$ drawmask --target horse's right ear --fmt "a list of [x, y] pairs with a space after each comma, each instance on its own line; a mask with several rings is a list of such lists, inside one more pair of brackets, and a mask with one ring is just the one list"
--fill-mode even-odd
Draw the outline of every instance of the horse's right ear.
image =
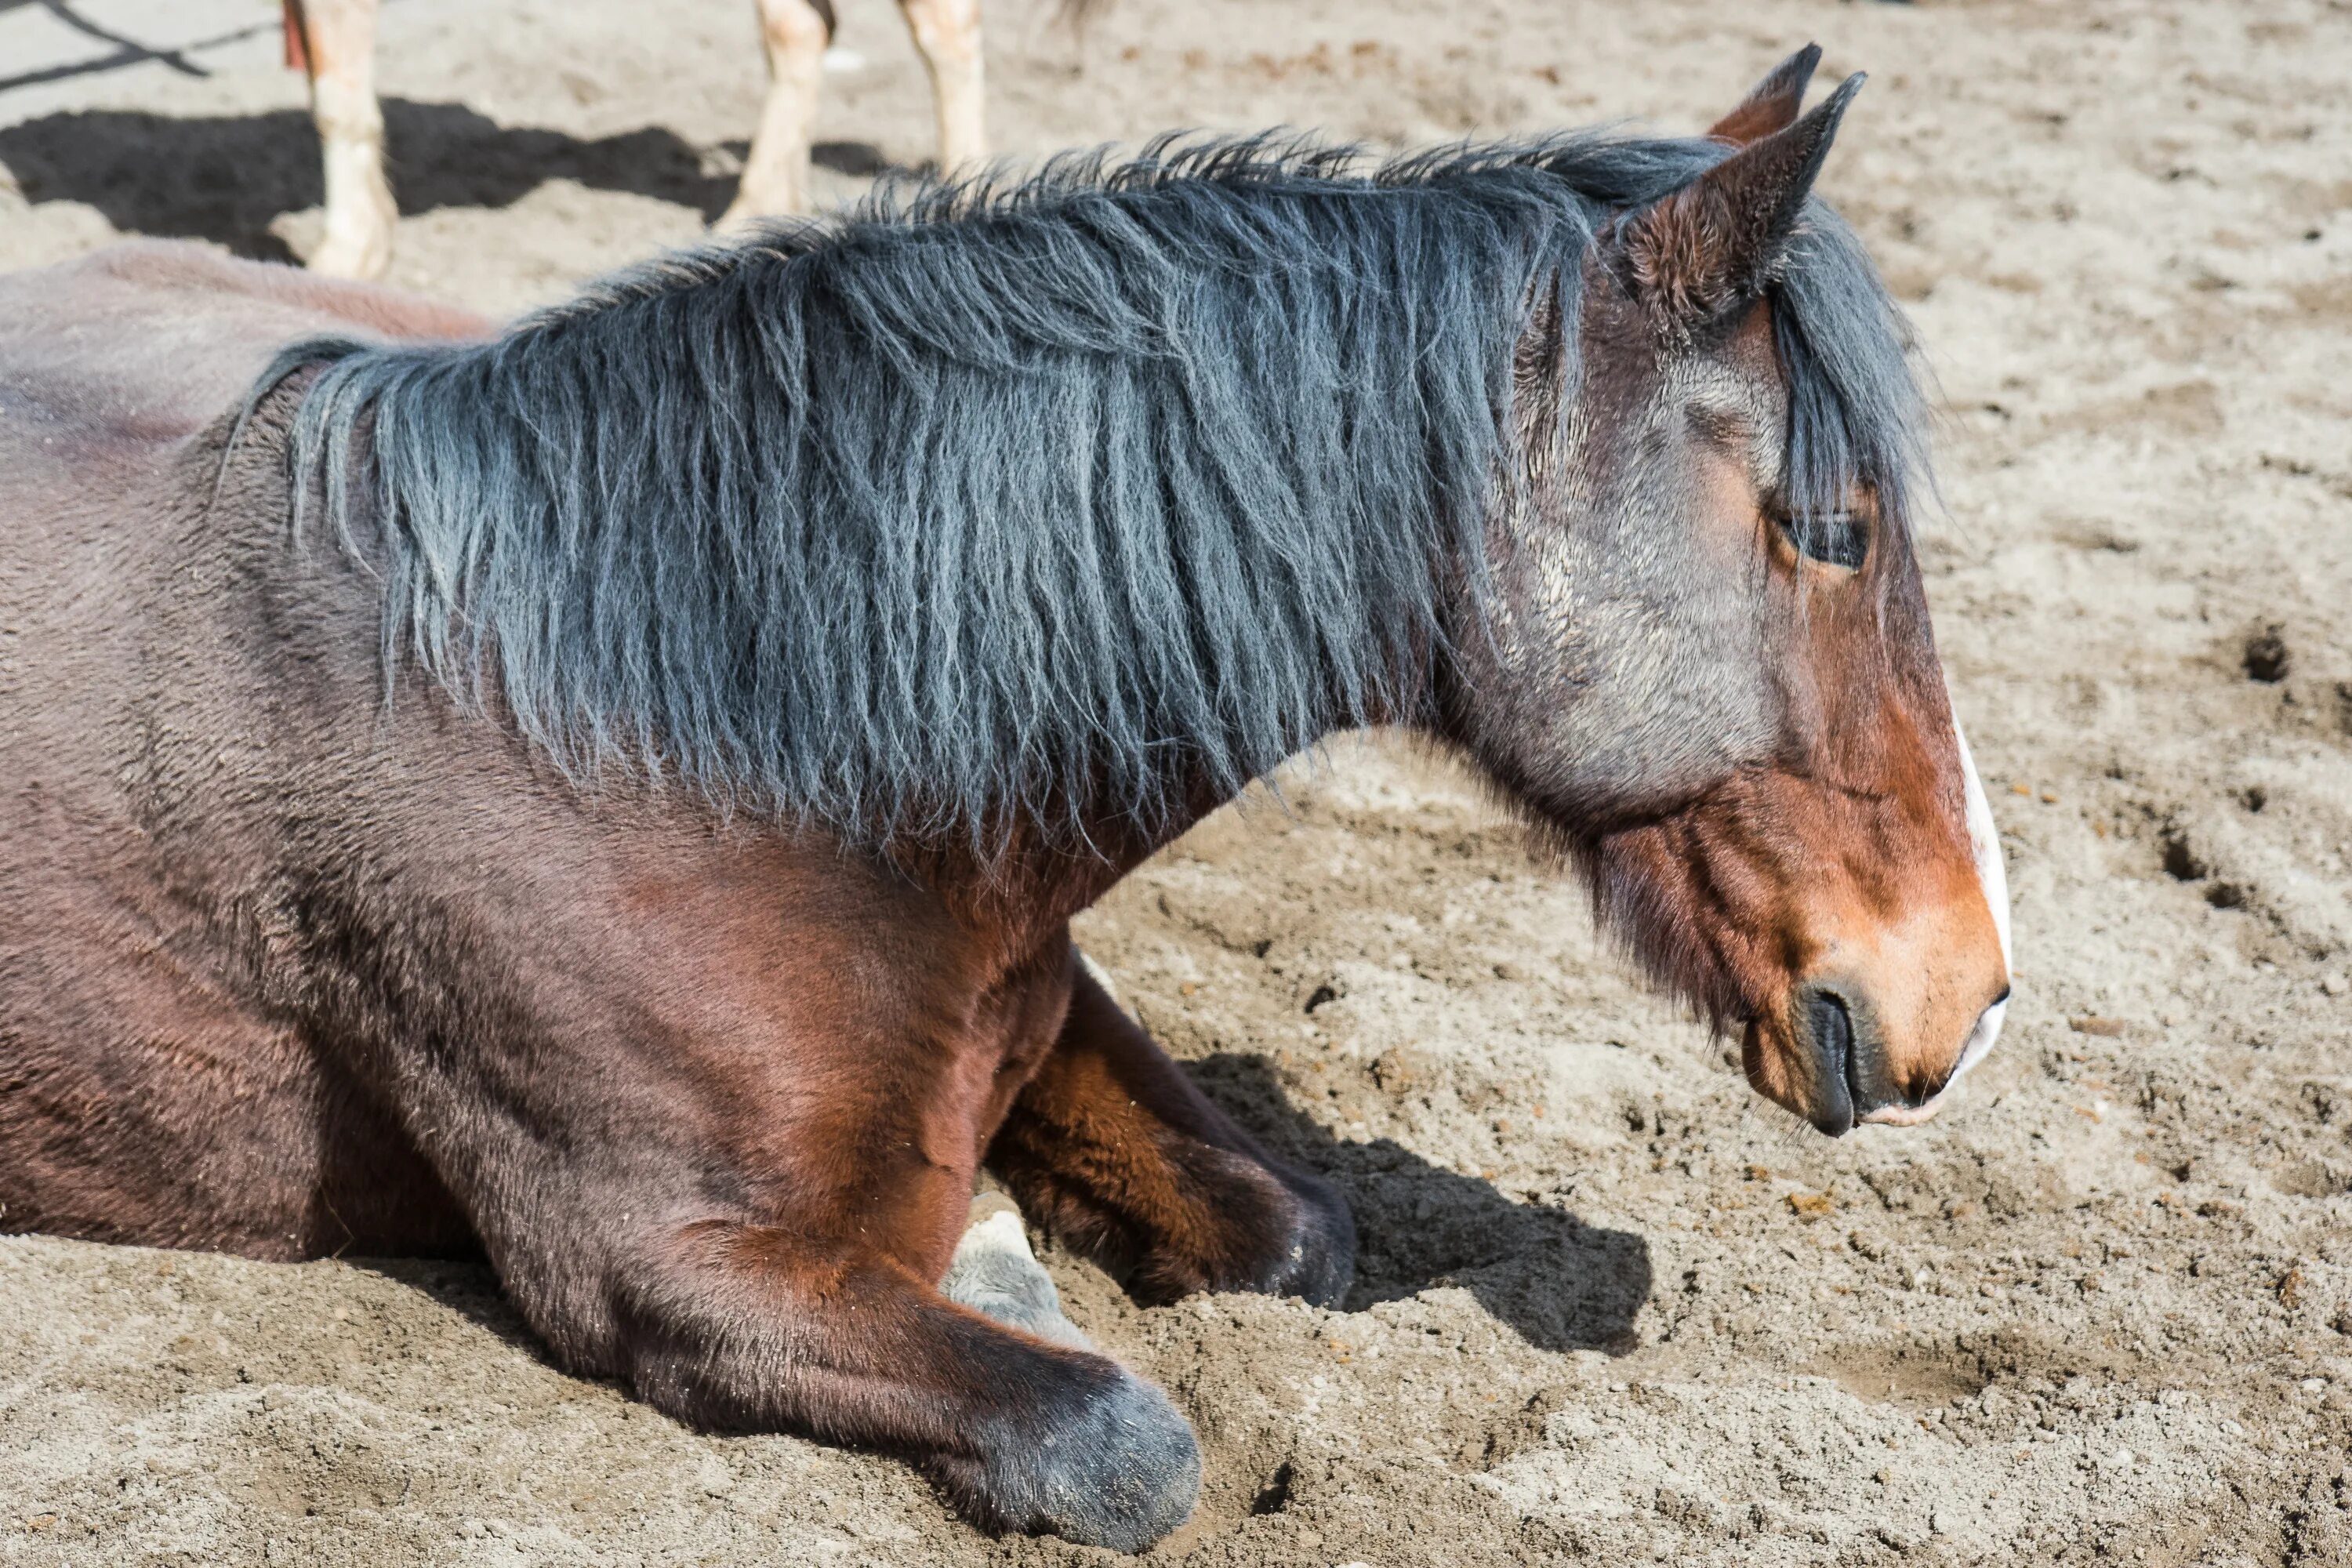
[[[1843, 115], [1865, 78], [1859, 73], [1848, 78], [1822, 105], [1785, 127], [1752, 141], [1695, 179], [1624, 220], [1619, 231], [1626, 277], [1661, 327], [1684, 331], [1759, 295], [1811, 189]], [[1804, 59], [1801, 53], [1782, 71]]]
[[1709, 128], [1706, 137], [1738, 148], [1787, 128], [1796, 121], [1808, 86], [1822, 56], [1821, 47], [1811, 43], [1778, 66], [1751, 89], [1741, 102]]

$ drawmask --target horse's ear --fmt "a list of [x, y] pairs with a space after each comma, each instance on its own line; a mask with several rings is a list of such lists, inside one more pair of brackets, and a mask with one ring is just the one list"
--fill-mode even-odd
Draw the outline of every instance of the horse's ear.
[[1859, 73], [1849, 78], [1821, 105], [1786, 127], [1748, 143], [1696, 179], [1625, 220], [1620, 233], [1628, 278], [1655, 315], [1667, 324], [1690, 327], [1759, 294], [1811, 188], [1846, 107], [1865, 79]]
[[1738, 105], [1717, 121], [1706, 132], [1707, 137], [1738, 148], [1789, 127], [1797, 119], [1807, 88], [1822, 54], [1819, 45], [1811, 43], [1781, 63], [1753, 88]]

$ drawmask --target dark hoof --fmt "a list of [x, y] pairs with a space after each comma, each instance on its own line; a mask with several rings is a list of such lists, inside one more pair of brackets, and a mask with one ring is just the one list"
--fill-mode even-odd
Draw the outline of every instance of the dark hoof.
[[1201, 1471], [1199, 1450], [1192, 1428], [1161, 1391], [1119, 1368], [1115, 1376], [1069, 1417], [1041, 1431], [1032, 1426], [1008, 1441], [992, 1443], [984, 1458], [959, 1479], [977, 1509], [1007, 1528], [1129, 1552], [1142, 1552], [1184, 1521], [1197, 1500]]
[[1169, 1246], [1146, 1259], [1133, 1288], [1146, 1300], [1166, 1300], [1201, 1290], [1245, 1291], [1301, 1298], [1318, 1306], [1337, 1306], [1352, 1282], [1356, 1241], [1352, 1214], [1338, 1189], [1316, 1175], [1221, 1153], [1225, 1167], [1200, 1184], [1222, 1221], [1217, 1234], [1183, 1248]]
[[1350, 1209], [1337, 1188], [1318, 1178], [1286, 1171], [1284, 1179], [1292, 1201], [1287, 1219], [1288, 1239], [1262, 1289], [1273, 1294], [1296, 1295], [1317, 1306], [1338, 1306], [1352, 1282], [1357, 1236]]

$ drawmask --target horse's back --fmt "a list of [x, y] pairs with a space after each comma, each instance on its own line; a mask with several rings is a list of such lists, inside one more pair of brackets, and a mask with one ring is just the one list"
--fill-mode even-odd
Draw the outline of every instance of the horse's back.
[[[297, 1256], [356, 1226], [404, 1249], [443, 1250], [464, 1227], [376, 1110], [277, 1009], [255, 1000], [251, 934], [270, 905], [273, 818], [250, 805], [305, 760], [286, 672], [331, 680], [362, 710], [373, 683], [373, 604], [364, 591], [288, 547], [284, 489], [261, 433], [214, 504], [226, 421], [278, 347], [308, 336], [449, 337], [486, 330], [478, 320], [381, 290], [230, 259], [196, 246], [142, 244], [0, 279], [0, 1226]], [[414, 1215], [405, 1231], [353, 1213], [372, 1188], [394, 1193]], [[271, 606], [300, 605], [302, 633], [289, 637]]]
[[486, 334], [491, 323], [467, 312], [372, 286], [327, 279], [293, 268], [241, 261], [194, 243], [139, 242], [114, 247], [64, 264], [0, 276], [0, 443], [15, 446], [29, 436], [50, 448], [178, 441], [202, 429], [236, 402], [278, 347], [305, 336], [335, 335], [393, 339], [458, 338]]

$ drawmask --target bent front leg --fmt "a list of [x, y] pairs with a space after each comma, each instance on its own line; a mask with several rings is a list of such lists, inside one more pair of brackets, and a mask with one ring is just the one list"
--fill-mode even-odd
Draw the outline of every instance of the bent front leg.
[[921, 1465], [980, 1522], [1131, 1552], [1150, 1546], [1185, 1519], [1197, 1498], [1201, 1460], [1191, 1427], [1160, 1391], [1105, 1357], [1016, 1332], [953, 1301], [893, 1259], [859, 1248], [821, 1248], [795, 1229], [709, 1220], [681, 1228], [616, 1275], [613, 1305], [625, 1375], [646, 1402], [696, 1426], [736, 1430], [787, 1428], [903, 1453]]
[[1130, 1273], [1129, 1287], [1146, 1300], [1165, 1300], [1202, 1289], [1243, 1289], [1298, 1295], [1322, 1305], [1338, 1301], [1351, 1281], [1356, 1235], [1345, 1200], [1328, 1182], [1277, 1163], [1208, 1100], [1081, 965], [1077, 965], [1068, 1014], [1057, 1043], [1020, 1095], [990, 1147], [987, 1163], [1042, 1225], [1070, 1244]]
[[384, 127], [373, 74], [378, 0], [286, 0], [288, 27], [298, 28], [310, 79], [313, 120], [321, 142], [325, 234], [308, 263], [313, 270], [344, 279], [381, 278], [389, 264], [397, 212], [384, 171]]

